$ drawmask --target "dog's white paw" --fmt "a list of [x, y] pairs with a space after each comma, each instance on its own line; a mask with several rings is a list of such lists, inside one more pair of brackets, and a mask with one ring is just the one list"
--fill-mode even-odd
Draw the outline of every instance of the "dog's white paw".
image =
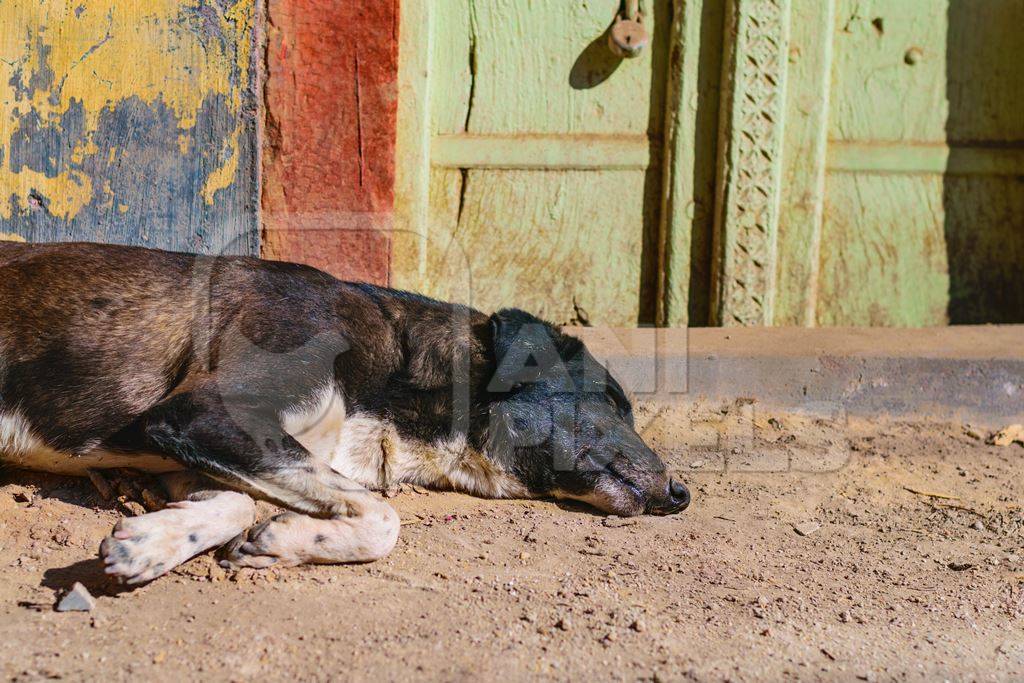
[[105, 572], [129, 584], [140, 584], [155, 579], [202, 552], [223, 545], [251, 524], [255, 516], [255, 505], [249, 496], [236, 492], [222, 491], [205, 500], [173, 502], [166, 509], [138, 517], [122, 519], [115, 527], [112, 534], [101, 543], [100, 553], [106, 566]]
[[284, 567], [302, 564], [308, 559], [305, 549], [310, 543], [302, 529], [309, 518], [293, 513], [282, 513], [247, 530], [228, 543], [223, 550], [221, 565], [226, 568], [235, 569], [246, 567], [261, 569], [272, 566]]
[[238, 531], [239, 523], [218, 515], [212, 501], [183, 501], [169, 504], [167, 509], [137, 517], [121, 519], [115, 527], [112, 534], [101, 543], [100, 553], [106, 566], [105, 572], [128, 584], [138, 584], [153, 580], [205, 550], [222, 545]]

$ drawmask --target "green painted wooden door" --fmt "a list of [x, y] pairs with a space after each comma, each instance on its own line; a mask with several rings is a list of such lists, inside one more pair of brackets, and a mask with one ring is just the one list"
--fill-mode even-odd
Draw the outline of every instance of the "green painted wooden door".
[[787, 100], [784, 172], [777, 269], [779, 276], [773, 324], [861, 326], [925, 326], [952, 323], [1024, 323], [1024, 62], [1019, 59], [1019, 27], [1024, 25], [1024, 0], [795, 0]]
[[607, 47], [604, 33], [619, 8], [619, 0], [591, 0], [587, 2], [532, 2], [521, 0], [403, 0], [402, 11], [401, 94], [399, 120], [398, 217], [400, 234], [394, 243], [392, 282], [397, 285], [491, 309], [518, 305], [560, 322], [587, 317], [592, 321], [626, 326], [653, 319], [658, 255], [656, 245], [662, 185], [661, 162], [668, 67], [668, 4], [650, 2], [644, 22], [652, 42], [635, 60], [617, 60]]
[[[750, 72], [748, 59], [738, 59], [727, 91], [752, 98], [734, 97], [750, 105], [723, 130], [724, 147], [752, 136], [768, 163], [725, 154], [727, 171], [719, 177], [721, 203], [716, 228], [716, 322], [727, 324], [921, 326], [955, 323], [1024, 322], [1024, 63], [1019, 58], [1019, 27], [1024, 25], [1024, 0], [733, 0], [730, 9], [740, 30], [737, 54], [758, 57], [757, 45], [743, 44], [745, 26], [772, 46], [777, 58]], [[746, 222], [750, 202], [763, 209], [763, 220]], [[760, 247], [763, 257], [757, 266], [744, 256]]]
[[673, 0], [646, 3], [652, 43], [640, 59], [616, 63], [600, 38], [620, 5], [616, 0], [403, 0], [396, 218], [392, 271], [394, 284], [490, 308], [514, 303], [561, 322], [585, 317], [605, 324], [840, 325], [916, 326], [976, 322], [1024, 322], [1024, 61], [1018, 59], [1024, 0]]
[[1024, 62], [1020, 59], [1023, 0], [942, 0], [864, 1], [842, 0], [836, 4], [834, 62], [828, 130], [829, 144], [816, 321], [828, 325], [932, 325], [950, 322], [1024, 322]]

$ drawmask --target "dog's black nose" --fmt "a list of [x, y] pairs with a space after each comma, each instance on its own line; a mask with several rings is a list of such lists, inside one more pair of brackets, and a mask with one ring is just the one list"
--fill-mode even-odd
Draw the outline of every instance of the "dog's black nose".
[[691, 499], [690, 490], [683, 484], [673, 479], [669, 483], [669, 492], [675, 508], [679, 511], [685, 510], [689, 506]]

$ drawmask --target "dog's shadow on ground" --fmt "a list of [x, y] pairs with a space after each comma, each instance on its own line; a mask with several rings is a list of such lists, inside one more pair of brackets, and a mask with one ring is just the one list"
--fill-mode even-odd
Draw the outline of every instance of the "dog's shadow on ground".
[[55, 499], [65, 503], [92, 509], [116, 509], [116, 502], [105, 501], [86, 478], [42, 473], [11, 468], [0, 467], [0, 487], [11, 485], [31, 490], [33, 498]]
[[606, 517], [607, 514], [585, 503], [576, 501], [560, 499], [547, 499], [563, 511], [572, 513], [583, 514], [593, 517]]
[[[0, 487], [11, 485], [26, 489], [31, 497], [30, 506], [37, 499], [51, 499], [92, 510], [118, 510], [117, 500], [106, 501], [87, 479], [40, 473], [15, 469], [1, 468], [0, 473]], [[76, 582], [80, 583], [93, 595], [111, 596], [130, 591], [137, 587], [120, 585], [105, 573], [103, 561], [97, 556], [77, 561], [70, 565], [45, 569], [40, 586], [53, 590], [57, 598], [68, 591]], [[53, 603], [38, 603], [23, 601], [18, 606], [29, 609], [49, 611], [53, 609]]]
[[45, 570], [40, 586], [60, 592], [65, 591], [76, 583], [81, 583], [92, 595], [115, 595], [130, 591], [135, 587], [120, 585], [104, 572], [104, 564], [98, 557], [78, 561], [65, 567], [53, 568]]

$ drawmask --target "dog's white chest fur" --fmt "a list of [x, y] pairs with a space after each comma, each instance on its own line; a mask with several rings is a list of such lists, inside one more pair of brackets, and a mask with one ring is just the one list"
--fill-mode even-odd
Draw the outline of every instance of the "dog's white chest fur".
[[285, 430], [314, 455], [328, 462], [335, 471], [369, 488], [382, 489], [403, 482], [446, 488], [452, 488], [490, 497], [527, 497], [525, 487], [494, 464], [482, 454], [468, 446], [464, 436], [428, 443], [400, 437], [394, 425], [388, 421], [367, 414], [347, 413], [343, 398], [332, 388], [322, 392], [316, 400], [282, 414], [282, 424]]
[[38, 449], [41, 445], [31, 432], [30, 425], [17, 411], [0, 411], [0, 453], [8, 454], [10, 457], [23, 456], [31, 451]]

